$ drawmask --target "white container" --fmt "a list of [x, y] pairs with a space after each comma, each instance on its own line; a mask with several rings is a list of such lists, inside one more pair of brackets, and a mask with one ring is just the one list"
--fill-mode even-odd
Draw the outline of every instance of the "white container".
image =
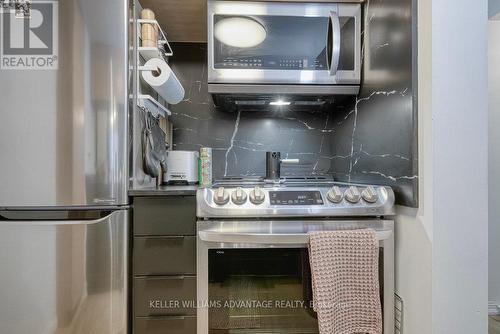
[[177, 151], [167, 151], [167, 157], [166, 161], [167, 169], [166, 178], [164, 182], [172, 184], [173, 183], [196, 184], [198, 181], [198, 161], [199, 153], [195, 151]]

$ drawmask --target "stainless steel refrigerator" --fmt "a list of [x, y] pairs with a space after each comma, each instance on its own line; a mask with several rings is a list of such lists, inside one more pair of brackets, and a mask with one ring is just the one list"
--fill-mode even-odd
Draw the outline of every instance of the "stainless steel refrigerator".
[[8, 68], [8, 59], [0, 69], [0, 333], [17, 334], [35, 333], [40, 334], [111, 334], [128, 332], [127, 306], [128, 244], [128, 105], [128, 88], [129, 2], [125, 0], [76, 0], [42, 1], [33, 0], [30, 16], [20, 17], [6, 10], [0, 15], [2, 39], [2, 58], [9, 52], [9, 57], [52, 57], [52, 63], [36, 68]]

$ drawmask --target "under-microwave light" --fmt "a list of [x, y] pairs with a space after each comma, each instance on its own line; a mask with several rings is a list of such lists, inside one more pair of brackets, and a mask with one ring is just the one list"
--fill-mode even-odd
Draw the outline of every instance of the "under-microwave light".
[[262, 43], [265, 39], [267, 34], [265, 28], [258, 22], [252, 19], [240, 17], [233, 17], [229, 18], [226, 18], [219, 21], [215, 24], [214, 31], [214, 36], [221, 42], [227, 45], [240, 48], [247, 48], [256, 46]]
[[291, 105], [291, 102], [289, 101], [277, 100], [279, 101], [271, 101], [269, 104], [273, 106], [287, 106]]

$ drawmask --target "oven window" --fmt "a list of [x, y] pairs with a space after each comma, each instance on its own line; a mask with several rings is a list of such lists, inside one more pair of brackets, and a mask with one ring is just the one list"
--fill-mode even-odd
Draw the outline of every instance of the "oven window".
[[[327, 70], [326, 50], [329, 18], [325, 17], [268, 16], [252, 16], [242, 17], [223, 15], [215, 15], [213, 28], [219, 38], [214, 37], [214, 68], [219, 69], [250, 69], [303, 70]], [[223, 42], [224, 33], [231, 34], [231, 24], [226, 25], [228, 32], [220, 31], [225, 23], [238, 22], [235, 18], [244, 20], [239, 22], [251, 21], [253, 26], [257, 25], [257, 31], [263, 39], [259, 44], [247, 47], [232, 46]], [[246, 29], [244, 35], [251, 35]], [[242, 40], [249, 36], [241, 36]]]
[[216, 334], [221, 333], [318, 333], [316, 314], [312, 309], [312, 292], [310, 280], [310, 270], [307, 249], [222, 249], [209, 251], [209, 333]]

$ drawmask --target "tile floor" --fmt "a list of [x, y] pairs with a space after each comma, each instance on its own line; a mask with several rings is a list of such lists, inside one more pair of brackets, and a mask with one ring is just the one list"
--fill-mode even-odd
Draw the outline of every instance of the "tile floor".
[[489, 334], [500, 334], [500, 316], [490, 316], [489, 319]]

